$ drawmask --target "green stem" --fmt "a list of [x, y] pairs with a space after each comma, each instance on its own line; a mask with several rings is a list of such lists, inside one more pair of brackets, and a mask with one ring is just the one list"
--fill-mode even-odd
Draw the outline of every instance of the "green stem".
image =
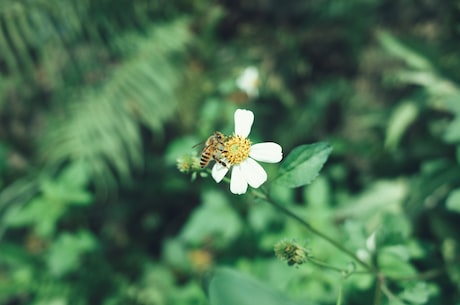
[[[400, 299], [400, 298], [392, 293], [387, 286], [385, 280], [385, 278], [381, 277], [380, 276], [378, 284], [379, 290], [380, 291], [387, 297], [391, 304], [392, 302], [390, 301], [394, 301], [396, 303], [400, 303], [404, 304]], [[380, 305], [380, 299], [378, 304], [379, 305]]]
[[340, 244], [340, 243], [311, 226], [308, 222], [304, 220], [288, 209], [274, 201], [273, 199], [269, 197], [266, 191], [262, 192], [257, 190], [253, 190], [254, 194], [261, 199], [262, 199], [269, 203], [276, 208], [288, 216], [296, 220], [309, 230], [310, 232], [327, 241], [336, 248], [349, 256], [364, 268], [376, 276], [378, 276], [378, 271], [372, 266], [361, 260], [351, 251]]
[[387, 276], [390, 280], [397, 281], [411, 281], [426, 280], [434, 278], [439, 276], [445, 273], [446, 272], [445, 267], [442, 267], [442, 268], [430, 270], [422, 273], [417, 274], [413, 276], [401, 277], [395, 277]]
[[317, 260], [313, 258], [308, 258], [308, 262], [310, 262], [317, 266], [332, 270], [341, 273], [345, 272], [345, 270], [339, 268], [328, 264], [324, 262]]
[[360, 274], [369, 274], [369, 271], [353, 271], [351, 272], [345, 269], [340, 268], [329, 264], [311, 257], [309, 257], [308, 260], [308, 262], [320, 267], [332, 270], [340, 273], [343, 275]]
[[381, 279], [379, 278], [377, 278], [375, 286], [375, 292], [373, 305], [380, 305], [381, 303], [382, 295], [382, 291], [380, 283], [381, 283]]
[[342, 304], [343, 292], [343, 288], [344, 280], [342, 279], [339, 287], [339, 291], [336, 305], [340, 305]]

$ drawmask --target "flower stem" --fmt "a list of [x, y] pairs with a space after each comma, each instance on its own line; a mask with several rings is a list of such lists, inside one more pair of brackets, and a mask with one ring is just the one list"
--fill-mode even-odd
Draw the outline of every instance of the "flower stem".
[[320, 261], [310, 257], [308, 260], [311, 263], [320, 267], [328, 269], [341, 273], [343, 273], [345, 270], [342, 269], [328, 264], [324, 262]]
[[259, 198], [269, 203], [277, 209], [285, 214], [290, 217], [296, 220], [300, 223], [312, 233], [323, 239], [327, 241], [336, 248], [342, 252], [346, 254], [354, 260], [360, 265], [374, 275], [378, 277], [378, 271], [374, 267], [359, 259], [353, 252], [346, 248], [338, 242], [327, 235], [318, 230], [313, 227], [306, 221], [285, 207], [281, 205], [272, 199], [265, 190], [261, 191], [253, 190], [253, 193]]
[[339, 291], [337, 300], [336, 305], [340, 305], [342, 304], [343, 294], [343, 290], [344, 280], [342, 279], [339, 287]]

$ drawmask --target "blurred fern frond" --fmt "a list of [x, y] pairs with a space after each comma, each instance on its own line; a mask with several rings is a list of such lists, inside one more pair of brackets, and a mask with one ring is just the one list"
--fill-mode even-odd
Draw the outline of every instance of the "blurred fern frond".
[[[61, 88], [70, 82], [78, 86], [81, 82], [85, 82], [85, 74], [96, 67], [87, 64], [88, 50], [94, 53], [88, 56], [94, 56], [96, 52], [103, 53], [109, 58], [117, 55], [111, 47], [111, 40], [130, 31], [142, 31], [153, 24], [152, 16], [163, 16], [161, 8], [156, 4], [148, 0], [129, 1], [125, 0], [109, 1], [67, 0], [24, 0], [20, 1], [0, 0], [0, 78], [8, 77], [9, 81], [5, 86], [2, 96], [17, 95], [28, 98], [25, 92], [31, 93], [37, 89], [47, 92]], [[25, 86], [31, 90], [24, 90]]]
[[139, 129], [140, 122], [154, 132], [159, 132], [165, 121], [171, 117], [177, 104], [175, 92], [181, 78], [182, 64], [180, 55], [184, 50], [188, 40], [187, 22], [181, 20], [166, 24], [157, 24], [144, 34], [134, 34], [123, 37], [114, 42], [126, 59], [113, 69], [105, 81], [100, 86], [83, 89], [79, 97], [72, 98], [70, 103], [65, 107], [63, 115], [53, 121], [40, 142], [42, 155], [50, 164], [57, 164], [71, 160], [81, 160], [90, 164], [98, 182], [104, 184], [111, 184], [118, 180], [129, 181], [131, 168], [142, 165], [141, 135]]

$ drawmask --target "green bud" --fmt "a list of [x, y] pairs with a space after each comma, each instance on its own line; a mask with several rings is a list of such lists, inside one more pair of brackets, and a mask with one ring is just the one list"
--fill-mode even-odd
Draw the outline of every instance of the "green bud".
[[184, 173], [188, 173], [197, 171], [201, 169], [200, 165], [200, 161], [198, 157], [190, 155], [185, 155], [180, 157], [179, 157], [176, 162], [177, 167], [180, 172]]
[[307, 249], [301, 246], [295, 242], [286, 240], [282, 240], [276, 244], [275, 243], [274, 250], [275, 254], [281, 261], [286, 261], [289, 266], [296, 265], [300, 265], [307, 261], [309, 257], [309, 253]]

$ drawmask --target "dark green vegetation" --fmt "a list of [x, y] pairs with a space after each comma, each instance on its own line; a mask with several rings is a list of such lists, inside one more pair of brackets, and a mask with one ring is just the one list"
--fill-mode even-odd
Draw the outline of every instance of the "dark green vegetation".
[[[460, 1], [425, 0], [200, 1], [94, 0], [0, 0], [0, 304], [14, 305], [31, 304], [137, 304], [141, 305], [186, 304], [289, 304], [351, 304], [460, 304]], [[233, 132], [233, 113], [236, 108], [252, 109], [256, 117], [251, 137], [255, 142], [274, 141], [282, 145], [285, 157], [299, 145], [322, 142], [333, 148], [318, 177], [308, 175], [301, 184], [291, 183], [285, 172], [302, 180], [301, 174], [279, 164], [264, 165], [270, 181], [283, 174], [285, 184], [266, 184], [259, 193], [232, 195], [226, 183], [216, 184], [210, 177], [193, 180], [176, 169], [176, 158], [193, 152], [192, 147], [219, 129], [227, 135]], [[315, 259], [292, 267], [277, 259], [272, 248], [281, 240], [294, 240]], [[260, 77], [259, 96], [250, 98], [234, 84], [238, 76], [248, 66], [258, 67]], [[280, 211], [277, 203], [309, 223], [315, 232]], [[342, 250], [321, 237], [321, 233], [338, 242]], [[366, 263], [360, 266], [349, 253]], [[373, 272], [360, 273], [367, 264]], [[214, 271], [218, 265], [232, 268]]]

